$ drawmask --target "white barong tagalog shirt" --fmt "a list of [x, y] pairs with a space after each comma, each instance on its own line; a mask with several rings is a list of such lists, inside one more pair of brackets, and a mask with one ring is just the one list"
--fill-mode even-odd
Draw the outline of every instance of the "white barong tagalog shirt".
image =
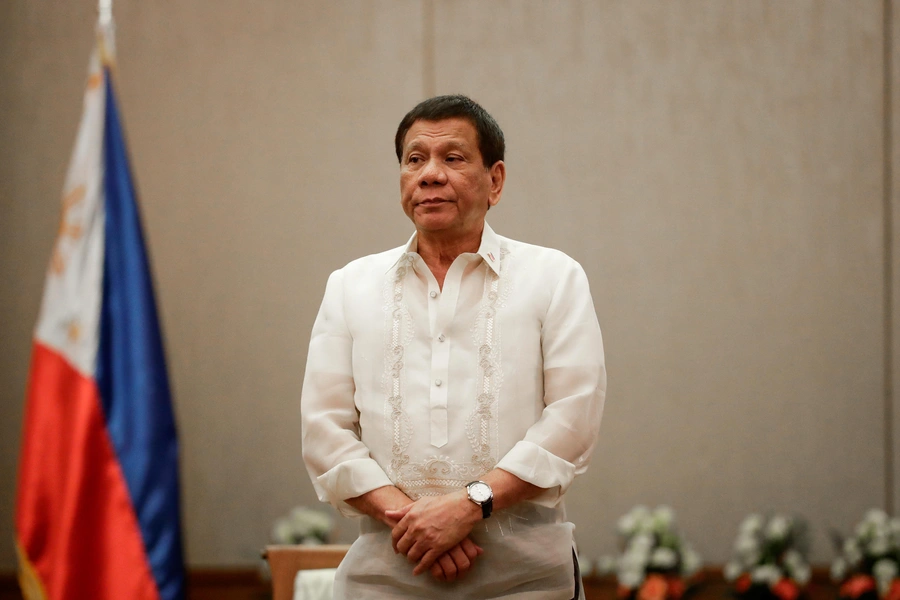
[[448, 270], [442, 289], [418, 253], [415, 234], [406, 246], [356, 260], [331, 275], [312, 333], [301, 401], [304, 458], [319, 497], [346, 515], [360, 514], [343, 501], [391, 484], [413, 499], [455, 491], [497, 467], [546, 490], [535, 499], [496, 513], [473, 529], [472, 538], [486, 550], [465, 579], [449, 584], [435, 581], [427, 574], [412, 578], [412, 565], [392, 551], [389, 529], [365, 516], [360, 536], [340, 567], [334, 594], [363, 598], [384, 597], [559, 598], [574, 587], [571, 524], [566, 522], [562, 498], [575, 476], [585, 471], [598, 435], [605, 394], [606, 377], [601, 335], [586, 277], [580, 265], [564, 253], [500, 237], [486, 224], [478, 252], [459, 255]]

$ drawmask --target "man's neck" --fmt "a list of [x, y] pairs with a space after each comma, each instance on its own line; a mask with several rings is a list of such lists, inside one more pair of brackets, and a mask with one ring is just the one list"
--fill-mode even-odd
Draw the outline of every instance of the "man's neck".
[[477, 252], [480, 246], [484, 227], [476, 233], [465, 236], [443, 235], [419, 231], [417, 237], [417, 252], [436, 278], [442, 289], [445, 275], [453, 262], [460, 254]]

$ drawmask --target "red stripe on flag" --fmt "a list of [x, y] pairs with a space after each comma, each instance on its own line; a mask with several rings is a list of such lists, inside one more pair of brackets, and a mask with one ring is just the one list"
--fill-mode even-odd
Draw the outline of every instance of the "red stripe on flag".
[[137, 519], [106, 429], [96, 383], [74, 369], [60, 354], [36, 341], [33, 350], [17, 491], [16, 533], [22, 548], [34, 567], [50, 600], [69, 598], [100, 600], [158, 600], [159, 596], [146, 555]]

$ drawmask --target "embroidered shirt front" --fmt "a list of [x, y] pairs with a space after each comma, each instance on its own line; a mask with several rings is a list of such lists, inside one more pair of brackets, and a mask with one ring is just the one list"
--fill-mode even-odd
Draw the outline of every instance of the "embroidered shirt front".
[[301, 401], [304, 458], [320, 499], [333, 503], [344, 515], [356, 512], [343, 501], [385, 485], [395, 485], [413, 499], [456, 490], [494, 468], [501, 468], [547, 491], [531, 502], [556, 507], [574, 477], [585, 469], [598, 434], [605, 393], [605, 371], [601, 336], [586, 278], [581, 266], [563, 253], [499, 237], [486, 223], [479, 252], [460, 255], [450, 267], [442, 290], [417, 251], [415, 234], [406, 246], [360, 259], [331, 274], [312, 335]]

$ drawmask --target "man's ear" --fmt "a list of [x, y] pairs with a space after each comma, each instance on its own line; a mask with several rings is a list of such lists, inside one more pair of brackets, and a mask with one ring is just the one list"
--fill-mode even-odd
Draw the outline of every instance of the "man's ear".
[[503, 161], [497, 161], [490, 167], [489, 172], [491, 179], [491, 183], [489, 199], [489, 206], [495, 206], [500, 200], [505, 182], [506, 174], [505, 165]]

